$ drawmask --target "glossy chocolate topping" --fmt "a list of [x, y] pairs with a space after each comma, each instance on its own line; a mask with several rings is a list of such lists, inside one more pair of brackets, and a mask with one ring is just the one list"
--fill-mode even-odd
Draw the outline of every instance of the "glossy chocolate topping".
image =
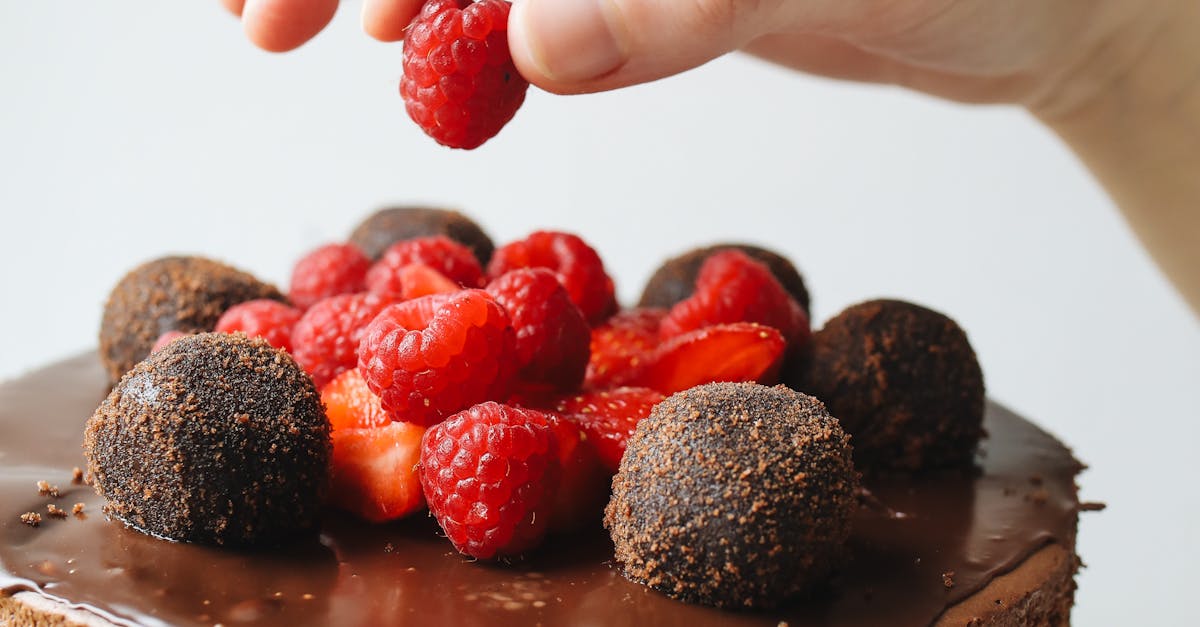
[[[988, 404], [979, 474], [948, 473], [918, 479], [872, 479], [849, 543], [852, 558], [818, 598], [770, 613], [735, 613], [680, 603], [622, 578], [611, 562], [613, 548], [602, 531], [553, 541], [534, 558], [509, 567], [474, 563], [457, 555], [428, 518], [375, 527], [330, 513], [318, 538], [269, 552], [234, 551], [163, 541], [132, 531], [100, 514], [102, 503], [89, 486], [71, 484], [71, 468], [84, 466], [80, 446], [85, 421], [106, 393], [106, 377], [95, 355], [89, 353], [0, 386], [0, 591], [32, 591], [121, 623], [198, 625], [254, 623], [269, 625], [335, 624], [340, 625], [655, 625], [697, 627], [712, 625], [919, 625], [932, 623], [946, 608], [971, 595], [1045, 545], [1058, 542], [1072, 552], [1078, 508], [1074, 479], [1081, 467], [1062, 443], [998, 405]], [[85, 503], [85, 517], [45, 517], [49, 502], [69, 512], [75, 502]], [[40, 527], [24, 525], [19, 516], [29, 510], [44, 514]], [[59, 486], [60, 498], [38, 495], [38, 480]]]

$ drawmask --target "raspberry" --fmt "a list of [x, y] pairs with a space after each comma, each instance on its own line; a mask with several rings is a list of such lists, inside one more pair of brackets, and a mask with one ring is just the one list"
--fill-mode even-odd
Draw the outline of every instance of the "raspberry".
[[459, 285], [434, 268], [422, 263], [414, 263], [401, 267], [395, 276], [395, 280], [400, 286], [400, 296], [404, 301], [434, 294], [447, 293], [452, 293], [462, 289]]
[[511, 270], [490, 283], [485, 290], [506, 309], [515, 332], [517, 361], [520, 381], [537, 384], [548, 384], [561, 390], [577, 389], [582, 382], [589, 356], [590, 330], [584, 316], [551, 271], [541, 268]]
[[528, 82], [516, 71], [507, 42], [507, 23], [510, 4], [502, 0], [429, 0], [410, 24], [404, 41], [403, 68], [400, 90], [410, 117], [430, 136], [443, 145], [454, 148], [473, 149], [494, 136], [514, 115], [524, 100]]
[[349, 428], [332, 431], [332, 456], [330, 462], [330, 503], [372, 522], [383, 522], [400, 518], [420, 510], [426, 505], [417, 470], [424, 428], [420, 426], [402, 422], [389, 422], [383, 426], [371, 428]]
[[366, 284], [369, 291], [385, 295], [400, 296], [405, 292], [404, 268], [412, 264], [423, 264], [439, 272], [447, 278], [462, 286], [470, 288], [482, 287], [483, 271], [478, 261], [469, 248], [444, 236], [439, 235], [408, 240], [397, 243], [388, 248], [381, 259], [372, 266], [366, 275]]
[[803, 310], [787, 292], [767, 267], [739, 250], [731, 249], [712, 254], [703, 264], [697, 277], [695, 291], [690, 297], [674, 305], [662, 323], [660, 334], [667, 338], [716, 324], [743, 322], [758, 323], [778, 329], [787, 341], [796, 345], [806, 342], [809, 334], [809, 321]]
[[590, 357], [585, 378], [585, 387], [589, 389], [603, 389], [620, 385], [621, 381], [630, 380], [644, 364], [647, 355], [656, 348], [659, 342], [659, 326], [667, 313], [666, 309], [644, 308], [620, 311], [602, 325], [592, 329], [590, 344]]
[[293, 357], [312, 377], [318, 389], [322, 388], [335, 377], [344, 371], [355, 367], [357, 363], [357, 350], [365, 327], [386, 307], [396, 302], [393, 298], [365, 293], [331, 297], [319, 302], [309, 309], [296, 324], [292, 337]]
[[251, 337], [261, 337], [276, 348], [291, 352], [292, 348], [291, 338], [294, 327], [303, 314], [300, 310], [274, 300], [261, 299], [249, 301], [232, 306], [221, 316], [215, 327], [215, 332], [231, 333], [240, 331]]
[[611, 475], [616, 473], [625, 450], [628, 439], [640, 421], [649, 415], [654, 406], [665, 398], [662, 394], [649, 388], [623, 387], [604, 391], [587, 393], [562, 398], [554, 405], [557, 411], [580, 427], [586, 435], [586, 441], [595, 451], [600, 461]]
[[427, 296], [387, 307], [365, 330], [358, 353], [358, 365], [370, 389], [381, 397], [381, 405], [397, 419], [426, 425], [435, 424], [451, 414], [486, 400], [504, 399], [510, 391], [516, 368], [514, 343], [516, 338], [506, 312], [483, 290], [464, 290], [456, 293]]
[[616, 311], [617, 305], [615, 298], [613, 281], [606, 273], [601, 259], [598, 254], [579, 237], [567, 233], [538, 230], [523, 240], [510, 243], [495, 251], [488, 267], [489, 276], [496, 278], [511, 270], [532, 267], [544, 267], [553, 271], [590, 324], [595, 325], [601, 323]]
[[355, 246], [348, 244], [328, 244], [309, 253], [300, 259], [294, 267], [291, 278], [289, 298], [294, 305], [302, 309], [307, 309], [319, 301], [336, 295], [357, 293], [365, 290], [365, 276], [371, 264], [370, 260]]
[[421, 448], [420, 479], [429, 508], [454, 546], [462, 553], [480, 559], [519, 554], [537, 545], [546, 533], [550, 503], [556, 489], [559, 473], [556, 440], [548, 417], [539, 411], [486, 402], [456, 414], [425, 432]]
[[596, 527], [601, 522], [603, 510], [609, 499], [612, 474], [603, 465], [589, 441], [589, 436], [572, 420], [548, 411], [543, 411], [553, 429], [557, 448], [560, 471], [559, 481], [551, 502], [549, 516], [549, 532], [569, 532], [581, 529], [589, 525]]
[[322, 402], [326, 409], [326, 415], [334, 431], [352, 428], [367, 428], [385, 426], [392, 422], [391, 416], [382, 408], [379, 398], [370, 390], [357, 367], [343, 372], [322, 388], [320, 393]]

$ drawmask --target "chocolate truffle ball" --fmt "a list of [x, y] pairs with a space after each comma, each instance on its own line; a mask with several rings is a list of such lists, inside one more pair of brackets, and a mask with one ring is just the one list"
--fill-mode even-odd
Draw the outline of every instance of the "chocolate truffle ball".
[[96, 491], [106, 499], [105, 513], [143, 532], [175, 540], [221, 545], [274, 544], [315, 527], [325, 488], [331, 449], [329, 424], [311, 378], [284, 352], [271, 347], [265, 340], [239, 334], [207, 333], [178, 339], [135, 366], [110, 393], [87, 423], [84, 448]]
[[690, 251], [666, 261], [658, 268], [647, 282], [639, 302], [639, 307], [651, 307], [668, 308], [691, 295], [694, 291], [696, 278], [704, 261], [714, 253], [729, 249], [739, 250], [767, 266], [785, 289], [802, 307], [807, 314], [810, 310], [810, 297], [800, 274], [788, 259], [772, 251], [748, 244], [732, 243], [722, 243]]
[[785, 379], [797, 389], [820, 398], [853, 438], [856, 461], [863, 471], [891, 469], [907, 471], [971, 464], [981, 433], [985, 399], [982, 373], [975, 354], [963, 330], [951, 318], [915, 304], [894, 300], [874, 300], [850, 307], [829, 321], [813, 338], [811, 351], [795, 372], [785, 373]]
[[122, 278], [112, 290], [103, 313], [99, 337], [100, 355], [110, 379], [114, 383], [137, 363], [146, 357], [158, 338], [169, 330], [185, 333], [212, 331], [223, 312], [234, 304], [257, 299], [272, 299], [286, 302], [285, 298], [275, 287], [260, 281], [251, 275], [215, 261], [200, 257], [174, 256], [150, 261], [136, 268]]
[[494, 243], [478, 224], [460, 212], [445, 209], [421, 207], [398, 207], [382, 209], [369, 216], [354, 229], [350, 237], [350, 242], [358, 247], [372, 260], [378, 260], [390, 246], [397, 242], [426, 236], [443, 235], [470, 248], [480, 262], [481, 266], [486, 267], [494, 251]]
[[748, 383], [713, 383], [680, 392], [659, 403], [631, 437], [613, 484], [613, 494], [604, 516], [625, 576], [678, 599], [721, 607], [771, 608], [807, 591], [830, 575], [848, 537], [858, 481], [847, 436], [818, 400], [782, 386], [769, 387]]

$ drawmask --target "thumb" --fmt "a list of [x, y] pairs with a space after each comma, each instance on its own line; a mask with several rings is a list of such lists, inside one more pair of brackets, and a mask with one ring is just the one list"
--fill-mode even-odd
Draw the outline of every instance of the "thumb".
[[745, 45], [769, 29], [782, 2], [776, 0], [520, 0], [512, 6], [509, 24], [509, 46], [518, 69], [524, 77], [546, 90], [562, 93], [594, 92], [646, 82], [688, 70]]

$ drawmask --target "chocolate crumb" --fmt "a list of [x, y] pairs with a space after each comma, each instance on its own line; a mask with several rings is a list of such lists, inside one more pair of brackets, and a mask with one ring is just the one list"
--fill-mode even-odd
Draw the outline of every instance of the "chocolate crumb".
[[60, 496], [59, 488], [50, 484], [43, 480], [37, 482], [38, 494], [40, 496], [47, 496], [57, 498]]
[[72, 476], [71, 483], [77, 485], [81, 485], [84, 481], [84, 474], [81, 468], [75, 466], [72, 470]]
[[942, 573], [942, 580], [944, 587], [948, 590], [954, 587], [954, 581], [955, 571], [947, 571]]
[[1049, 499], [1049, 493], [1046, 489], [1042, 488], [1029, 493], [1026, 498], [1026, 500], [1030, 501], [1037, 505], [1045, 504]]
[[38, 527], [42, 521], [42, 516], [35, 512], [26, 512], [20, 516], [21, 522], [32, 527]]
[[80, 517], [84, 514], [85, 504], [81, 502], [73, 504], [72, 512], [75, 516]]
[[1104, 511], [1107, 507], [1106, 503], [1100, 502], [1094, 502], [1090, 501], [1080, 503], [1079, 508], [1080, 511]]
[[389, 554], [394, 552], [395, 548], [393, 544], [389, 542], [385, 544], [384, 548], [384, 552]]
[[64, 519], [68, 516], [66, 511], [51, 503], [47, 505], [47, 509], [49, 516], [55, 518]]

